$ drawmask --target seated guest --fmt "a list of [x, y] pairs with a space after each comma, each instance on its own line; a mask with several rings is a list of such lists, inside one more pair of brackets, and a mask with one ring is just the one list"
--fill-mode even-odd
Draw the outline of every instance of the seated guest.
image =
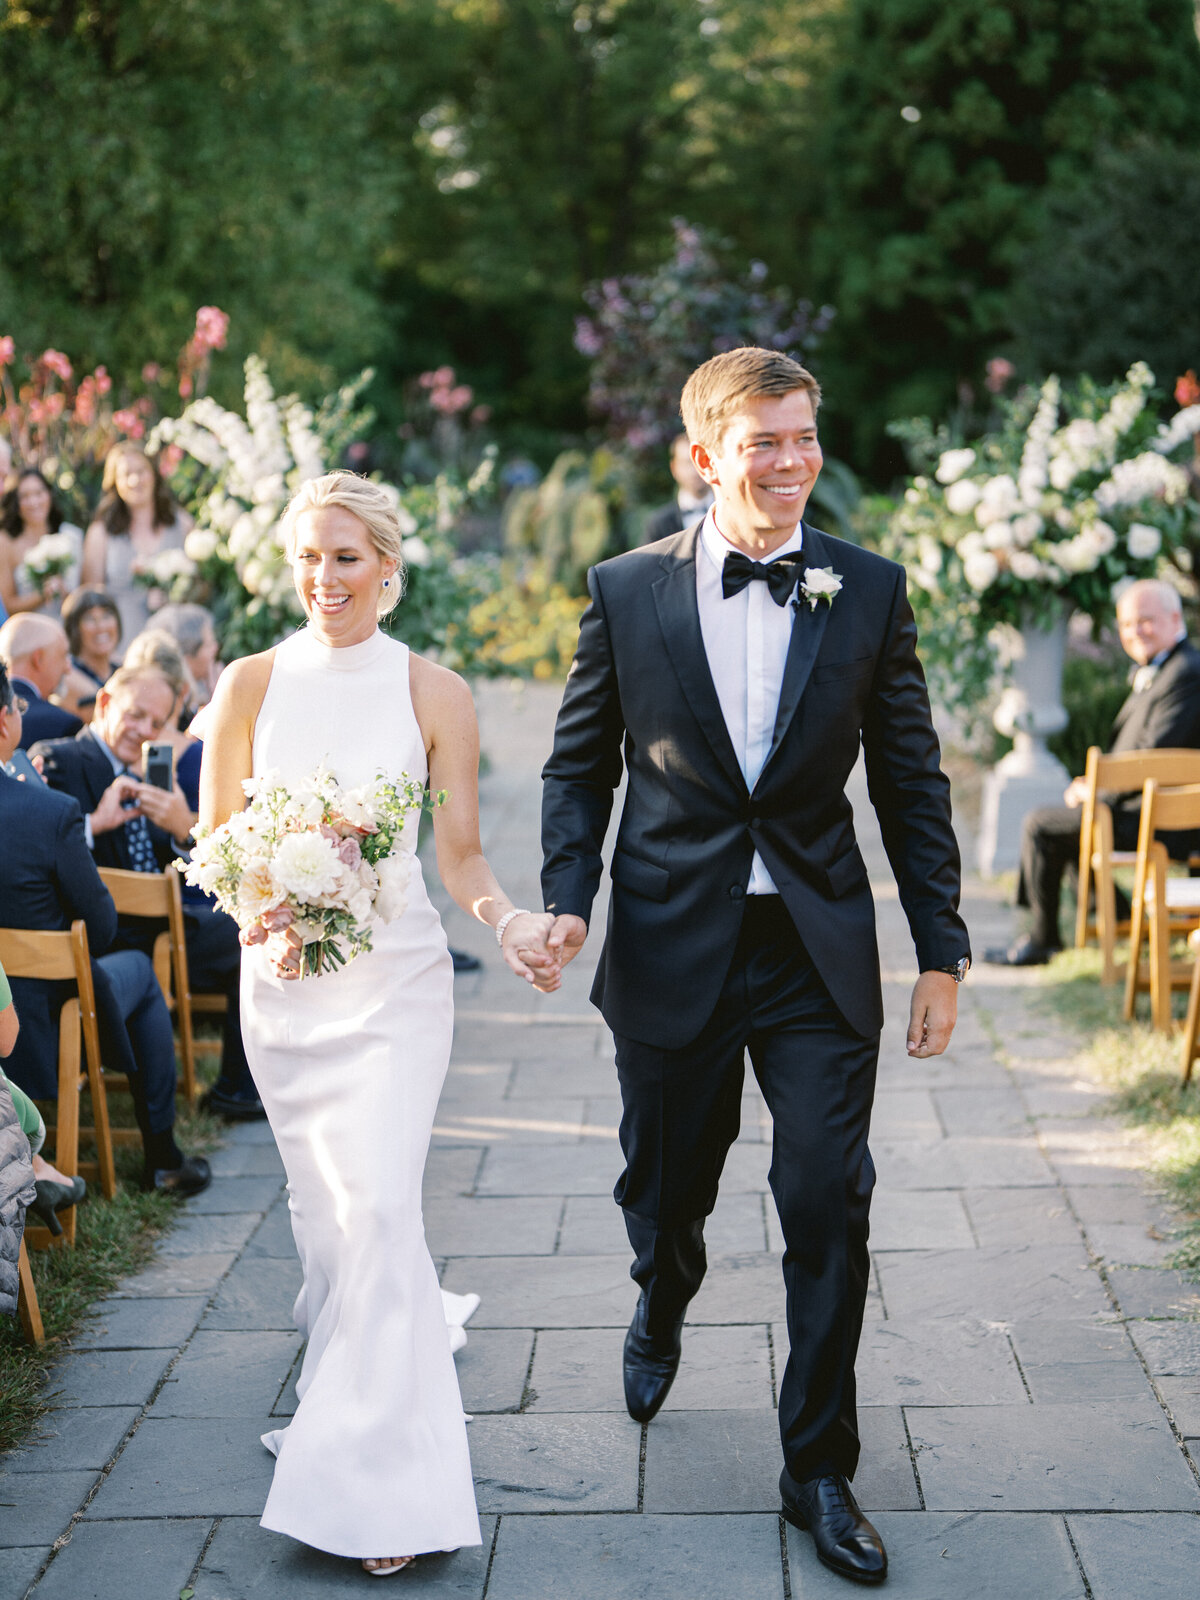
[[646, 523], [643, 543], [649, 543], [679, 532], [686, 526], [702, 517], [712, 503], [712, 491], [697, 470], [691, 456], [691, 445], [686, 433], [679, 433], [672, 442], [669, 466], [677, 487], [676, 497], [652, 513]]
[[94, 710], [95, 693], [106, 682], [118, 664], [114, 658], [122, 637], [120, 615], [115, 600], [103, 590], [83, 587], [73, 590], [63, 603], [61, 620], [67, 634], [71, 655], [67, 689], [74, 688], [75, 708], [87, 723]]
[[193, 603], [170, 603], [160, 608], [152, 617], [152, 629], [165, 631], [172, 636], [185, 662], [191, 685], [190, 701], [193, 712], [209, 702], [211, 698], [218, 672], [218, 644], [211, 612], [204, 606]]
[[126, 669], [148, 668], [159, 672], [169, 684], [175, 697], [173, 707], [158, 739], [172, 746], [175, 777], [186, 799], [193, 818], [198, 812], [199, 803], [198, 794], [202, 746], [197, 738], [182, 730], [194, 707], [191, 702], [192, 682], [185, 660], [171, 634], [157, 627], [157, 615], [155, 625], [136, 636], [129, 646], [124, 663]]
[[[79, 528], [66, 521], [50, 481], [34, 466], [22, 470], [15, 485], [0, 499], [0, 533], [8, 536], [0, 539], [0, 594], [10, 615], [36, 611], [57, 617], [62, 595], [77, 582], [84, 535]], [[31, 577], [24, 563], [45, 537], [52, 534], [61, 535], [73, 554], [65, 574], [39, 582]]]
[[[84, 814], [88, 839], [98, 865], [150, 872], [164, 871], [190, 846], [195, 814], [178, 784], [168, 791], [141, 781], [144, 743], [160, 740], [177, 701], [176, 691], [161, 673], [151, 668], [121, 668], [98, 693], [94, 722], [74, 739], [57, 739], [40, 744], [32, 754], [42, 757], [46, 783], [76, 800]], [[208, 901], [188, 901], [184, 907], [186, 945], [192, 990], [222, 993], [226, 999], [221, 1073], [208, 1099], [212, 1109], [232, 1120], [250, 1120], [265, 1115], [250, 1076], [241, 1037], [239, 995], [241, 949], [235, 921]], [[118, 946], [151, 952], [158, 928], [143, 918], [122, 923]]]
[[69, 650], [66, 634], [60, 624], [52, 618], [32, 613], [11, 616], [0, 628], [0, 661], [5, 665], [14, 694], [26, 702], [21, 748], [27, 749], [37, 740], [72, 736], [83, 726], [81, 719], [51, 702], [50, 697], [58, 691], [68, 668]]
[[[1125, 590], [1116, 606], [1121, 646], [1136, 664], [1130, 694], [1118, 712], [1108, 749], [1110, 753], [1160, 748], [1200, 748], [1200, 652], [1186, 639], [1179, 593], [1166, 582], [1145, 579]], [[1059, 924], [1059, 904], [1063, 875], [1079, 858], [1081, 810], [1086, 794], [1085, 781], [1077, 776], [1064, 792], [1064, 805], [1041, 807], [1027, 814], [1023, 822], [1017, 903], [1033, 911], [1032, 931], [1006, 948], [987, 950], [985, 960], [994, 964], [1025, 966], [1045, 964], [1062, 945]], [[1127, 851], [1137, 847], [1141, 795], [1137, 793], [1102, 796], [1112, 808], [1115, 849]], [[1194, 842], [1190, 834], [1163, 837], [1172, 853], [1185, 859]]]
[[[144, 1186], [179, 1195], [198, 1193], [211, 1181], [208, 1164], [202, 1157], [185, 1157], [174, 1141], [176, 1066], [171, 1020], [148, 955], [139, 950], [113, 948], [118, 925], [115, 908], [88, 850], [82, 816], [76, 801], [36, 781], [21, 782], [0, 770], [0, 837], [7, 846], [0, 851], [0, 926], [61, 932], [79, 918], [87, 925], [104, 1061], [111, 1070], [127, 1072], [144, 1152]], [[13, 978], [10, 983], [22, 1026], [6, 1068], [13, 1081], [33, 1098], [52, 1098], [57, 1095], [58, 1013], [70, 986], [52, 980]], [[8, 759], [19, 742], [21, 717], [8, 677], [0, 666], [0, 763]]]

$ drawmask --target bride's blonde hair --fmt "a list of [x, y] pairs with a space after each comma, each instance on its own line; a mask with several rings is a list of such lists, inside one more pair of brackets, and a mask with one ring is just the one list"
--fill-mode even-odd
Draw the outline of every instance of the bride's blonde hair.
[[280, 520], [279, 530], [289, 562], [294, 556], [297, 518], [304, 512], [333, 507], [347, 510], [363, 524], [373, 547], [381, 557], [396, 561], [396, 571], [380, 592], [376, 610], [381, 618], [389, 614], [403, 595], [406, 572], [402, 551], [403, 535], [394, 500], [387, 490], [369, 479], [348, 471], [337, 470], [305, 482], [289, 502]]

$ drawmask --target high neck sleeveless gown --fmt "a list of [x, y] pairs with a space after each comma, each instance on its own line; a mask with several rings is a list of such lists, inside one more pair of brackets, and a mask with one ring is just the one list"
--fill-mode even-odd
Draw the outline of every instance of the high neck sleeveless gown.
[[[414, 857], [406, 909], [393, 923], [374, 927], [373, 949], [337, 971], [296, 982], [274, 977], [261, 946], [244, 952], [241, 1020], [247, 1055], [286, 1168], [293, 1229], [305, 1279], [294, 1312], [307, 1342], [292, 1424], [263, 1438], [278, 1459], [261, 1524], [323, 1550], [352, 1557], [416, 1554], [480, 1543], [462, 1406], [436, 1272], [425, 1242], [421, 1208], [422, 1174], [452, 1036], [452, 968], [443, 931]], [[427, 777], [426, 753], [411, 703], [408, 648], [378, 632], [361, 644], [330, 650], [303, 629], [278, 647], [253, 738], [254, 773], [275, 772], [287, 783], [302, 781], [324, 760], [342, 784], [357, 785], [377, 775]]]

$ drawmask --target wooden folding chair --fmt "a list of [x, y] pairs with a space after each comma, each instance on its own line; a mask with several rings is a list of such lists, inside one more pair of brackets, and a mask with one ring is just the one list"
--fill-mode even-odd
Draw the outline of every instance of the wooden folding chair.
[[[1171, 989], [1188, 987], [1192, 978], [1192, 961], [1172, 963], [1170, 956], [1171, 937], [1193, 931], [1200, 919], [1200, 878], [1170, 877], [1166, 846], [1154, 837], [1157, 832], [1200, 830], [1200, 783], [1161, 789], [1154, 778], [1146, 780], [1143, 791], [1131, 921], [1124, 1013], [1127, 1020], [1133, 1020], [1138, 993], [1150, 990], [1152, 1026], [1162, 1031], [1171, 1031]], [[1148, 933], [1149, 964], [1141, 962], [1141, 946]]]
[[[68, 1177], [78, 1174], [99, 1182], [104, 1197], [112, 1199], [117, 1189], [105, 1085], [102, 1072], [98, 1027], [86, 927], [79, 919], [65, 933], [0, 928], [0, 964], [9, 977], [69, 980], [77, 991], [61, 1006], [59, 1023], [58, 1098], [55, 1124], [48, 1126], [47, 1133], [54, 1138], [54, 1164]], [[77, 1209], [73, 1206], [58, 1213], [65, 1243], [74, 1244]], [[93, 1112], [93, 1127], [80, 1127], [80, 1095], [85, 1086], [90, 1090]], [[43, 1248], [52, 1242], [48, 1229], [39, 1226], [25, 1229], [30, 1248]], [[96, 1149], [96, 1161], [80, 1162], [78, 1152], [81, 1137], [91, 1137]]]
[[[1117, 939], [1130, 931], [1130, 921], [1117, 918], [1113, 868], [1136, 866], [1136, 852], [1114, 850], [1112, 809], [1098, 797], [1104, 793], [1128, 793], [1142, 789], [1147, 779], [1155, 779], [1160, 788], [1200, 783], [1200, 750], [1181, 748], [1153, 749], [1106, 754], [1093, 745], [1088, 751], [1085, 772], [1086, 793], [1081, 816], [1078, 904], [1075, 945], [1082, 949], [1094, 936], [1102, 953], [1101, 983], [1110, 985], [1121, 975], [1113, 956]], [[1089, 916], [1089, 889], [1094, 894], [1095, 912]]]
[[[112, 896], [119, 914], [167, 921], [167, 928], [156, 938], [152, 961], [158, 981], [169, 1009], [175, 1017], [180, 1041], [181, 1070], [178, 1089], [192, 1106], [196, 1102], [198, 1091], [195, 1069], [196, 1046], [192, 1026], [193, 999], [190, 988], [179, 873], [172, 869], [164, 873], [145, 873], [113, 868], [100, 868], [100, 876]], [[110, 1087], [127, 1087], [125, 1075], [109, 1074]]]
[[43, 1344], [45, 1336], [36, 1289], [33, 1279], [24, 1238], [22, 1238], [19, 1252], [18, 1269], [18, 1314], [28, 1342], [35, 1347]]
[[1190, 1082], [1200, 1039], [1200, 930], [1194, 930], [1189, 937], [1189, 945], [1196, 953], [1197, 959], [1193, 967], [1187, 1012], [1183, 1031], [1181, 1069], [1182, 1082], [1185, 1086]]

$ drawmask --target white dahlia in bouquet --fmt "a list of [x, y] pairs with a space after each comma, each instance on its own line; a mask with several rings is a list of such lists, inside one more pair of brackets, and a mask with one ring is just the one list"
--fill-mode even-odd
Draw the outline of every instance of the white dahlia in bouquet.
[[404, 911], [415, 849], [416, 817], [444, 801], [444, 792], [430, 799], [423, 784], [404, 775], [397, 781], [380, 774], [367, 784], [345, 789], [328, 768], [321, 766], [306, 780], [289, 788], [273, 773], [243, 782], [249, 804], [216, 829], [201, 833], [184, 870], [187, 882], [212, 895], [243, 931], [261, 927], [268, 935], [284, 935], [290, 928], [302, 939], [301, 978], [340, 967], [372, 947], [372, 925], [394, 921]]

